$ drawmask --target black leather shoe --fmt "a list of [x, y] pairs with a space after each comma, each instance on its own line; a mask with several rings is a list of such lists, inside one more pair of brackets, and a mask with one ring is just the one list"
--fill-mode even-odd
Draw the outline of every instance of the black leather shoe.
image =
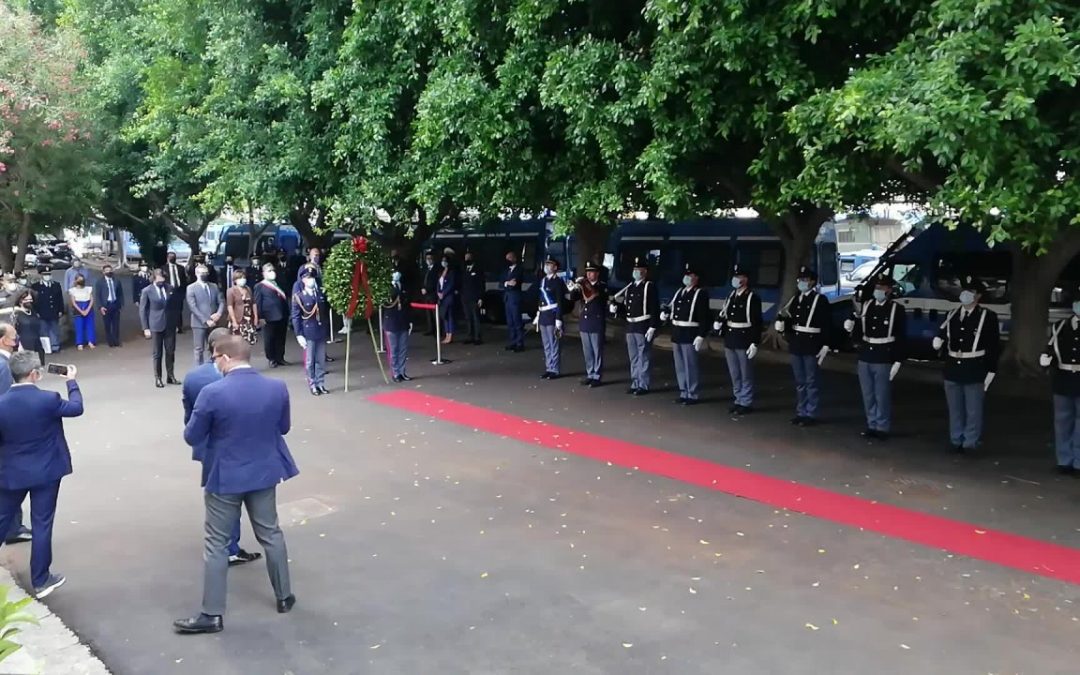
[[504, 347], [504, 351], [508, 351], [510, 352], [515, 351], [515, 346], [513, 345], [508, 345]]
[[682, 405], [687, 399], [684, 396], [674, 400], [673, 403]]
[[965, 454], [966, 450], [963, 445], [952, 445], [952, 451], [956, 454]]
[[179, 385], [182, 383], [181, 382], [177, 380], [174, 376], [170, 375], [166, 378], [166, 383], [169, 385]]
[[293, 365], [289, 362], [283, 359], [281, 359], [276, 362], [280, 366], [286, 366]]
[[279, 367], [279, 364], [275, 361], [269, 361], [268, 364], [269, 368], [273, 369]]
[[393, 376], [392, 379], [393, 382], [400, 383], [404, 381], [401, 377], [402, 376]]
[[336, 361], [336, 359], [332, 357], [328, 356], [326, 356], [326, 361], [331, 363]]
[[322, 392], [317, 388], [313, 386], [310, 390], [310, 391], [313, 396], [321, 396]]
[[814, 418], [808, 417], [804, 417], [801, 426], [806, 427], [812, 427], [818, 425], [818, 420]]
[[156, 378], [155, 381], [155, 387], [158, 388], [163, 388], [166, 386], [165, 385], [161, 379], [162, 378]]
[[686, 406], [691, 406], [696, 405], [700, 402], [696, 399], [692, 399], [686, 398], [688, 399], [683, 399], [681, 405]]
[[634, 397], [635, 396], [643, 396], [648, 394], [650, 390], [646, 389], [642, 389], [640, 388], [633, 392]]
[[213, 616], [201, 613], [198, 616], [174, 621], [174, 628], [178, 633], [185, 634], [200, 634], [221, 632], [223, 629], [223, 618], [220, 616]]
[[540, 377], [540, 379], [548, 380], [551, 379], [551, 373], [549, 372], [544, 372]]
[[868, 428], [863, 430], [860, 435], [865, 438], [872, 439], [876, 439], [878, 436], [878, 431]]
[[634, 387], [632, 387], [627, 389], [625, 393], [629, 395], [636, 395], [638, 391], [638, 389]]
[[521, 345], [519, 345], [514, 347], [512, 351], [516, 353], [524, 352], [525, 351], [525, 347]]
[[288, 613], [293, 607], [295, 605], [296, 599], [294, 595], [291, 594], [285, 598], [277, 600], [277, 612], [280, 614]]
[[801, 416], [796, 416], [790, 420], [790, 424], [797, 426], [802, 426], [805, 418]]
[[582, 378], [584, 379], [580, 380], [580, 384], [583, 386], [587, 386], [591, 385], [592, 380], [589, 378]]
[[1056, 472], [1063, 475], [1074, 475], [1075, 471], [1071, 465], [1057, 465]]
[[602, 384], [600, 380], [591, 380], [588, 386], [591, 388], [596, 388], [602, 386]]
[[262, 554], [257, 552], [248, 552], [243, 549], [239, 549], [237, 554], [228, 556], [228, 564], [230, 567], [244, 564], [258, 560], [262, 558]]
[[318, 387], [319, 392], [323, 395], [326, 395], [330, 393], [329, 390], [322, 386]]
[[402, 381], [410, 381], [414, 378], [412, 378], [406, 374], [403, 374], [400, 376]]

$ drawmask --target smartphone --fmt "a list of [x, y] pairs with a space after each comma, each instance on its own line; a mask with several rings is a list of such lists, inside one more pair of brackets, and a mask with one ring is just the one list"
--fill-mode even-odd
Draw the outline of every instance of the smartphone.
[[66, 365], [52, 363], [48, 363], [46, 367], [46, 373], [53, 375], [67, 376], [69, 371], [68, 366]]

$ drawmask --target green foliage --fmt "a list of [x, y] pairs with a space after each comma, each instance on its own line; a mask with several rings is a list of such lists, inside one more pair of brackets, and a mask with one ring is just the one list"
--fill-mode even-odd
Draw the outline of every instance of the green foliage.
[[5, 586], [0, 586], [0, 663], [22, 647], [11, 639], [20, 632], [16, 624], [25, 623], [37, 625], [38, 621], [36, 617], [24, 609], [33, 601], [29, 597], [16, 601], [11, 601], [7, 599], [10, 589]]
[[[353, 279], [357, 264], [363, 263], [366, 267], [375, 312], [389, 301], [392, 284], [393, 261], [387, 251], [382, 245], [366, 239], [366, 249], [362, 253], [356, 239], [340, 242], [332, 248], [323, 269], [323, 284], [328, 301], [335, 312], [346, 316], [352, 299]], [[356, 309], [357, 315], [362, 316], [364, 310], [363, 287], [359, 289], [360, 299]]]

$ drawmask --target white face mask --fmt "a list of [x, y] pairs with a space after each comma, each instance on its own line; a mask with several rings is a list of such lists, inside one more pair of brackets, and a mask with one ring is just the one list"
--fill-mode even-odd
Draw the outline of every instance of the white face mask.
[[392, 275], [392, 282], [396, 284], [396, 283], [400, 283], [402, 276], [400, 272], [393, 272]]
[[962, 291], [959, 298], [962, 305], [967, 306], [972, 305], [975, 301], [975, 292], [964, 290], [966, 291]]
[[309, 290], [314, 289], [316, 285], [316, 279], [309, 277], [305, 278], [303, 283], [305, 288]]
[[272, 281], [276, 280], [276, 272], [271, 271], [264, 274], [264, 278], [267, 280]]
[[246, 278], [239, 278], [235, 281], [237, 286], [242, 288], [246, 286], [247, 282]]
[[550, 265], [546, 265], [544, 269], [545, 269], [545, 273], [550, 276], [555, 274], [555, 270], [554, 266]]

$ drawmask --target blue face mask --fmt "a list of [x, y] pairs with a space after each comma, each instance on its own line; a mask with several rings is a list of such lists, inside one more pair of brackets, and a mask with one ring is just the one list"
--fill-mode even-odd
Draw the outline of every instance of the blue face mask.
[[741, 281], [741, 277], [736, 276], [731, 279], [731, 284], [734, 289], [738, 289], [742, 287]]
[[975, 296], [974, 292], [965, 290], [960, 295], [960, 303], [965, 306], [973, 304], [975, 301]]
[[1080, 316], [1080, 301], [1072, 303], [1072, 307], [1073, 311], [1076, 315]]
[[402, 276], [400, 272], [393, 272], [392, 275], [392, 281], [395, 283], [400, 283]]
[[875, 289], [873, 292], [873, 297], [876, 301], [881, 302], [885, 301], [887, 297], [887, 292], [883, 290], [879, 289]]
[[797, 283], [798, 290], [803, 293], [807, 292], [810, 288], [810, 282], [806, 280], [798, 280]]
[[640, 281], [643, 279], [643, 275], [642, 271], [636, 269], [632, 271], [632, 277], [634, 281]]
[[683, 278], [683, 285], [688, 288], [692, 285], [693, 281], [692, 277], [689, 275], [685, 275]]

